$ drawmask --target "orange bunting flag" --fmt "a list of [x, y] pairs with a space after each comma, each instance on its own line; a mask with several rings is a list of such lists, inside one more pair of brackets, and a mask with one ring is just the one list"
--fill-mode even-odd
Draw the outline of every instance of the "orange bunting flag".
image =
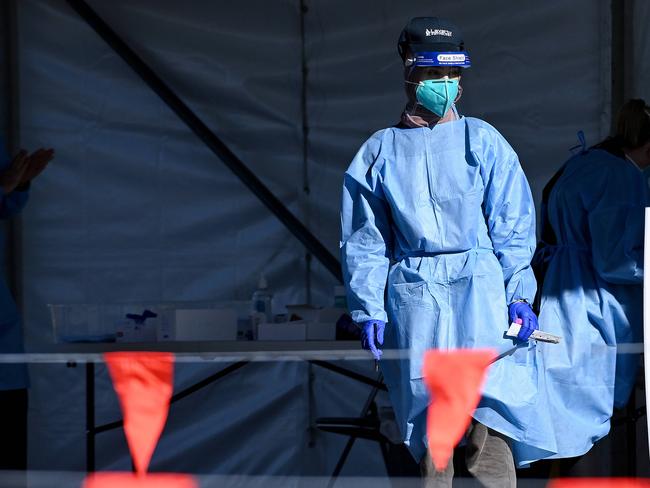
[[427, 432], [430, 455], [437, 470], [442, 471], [446, 468], [456, 446], [462, 438], [469, 426], [472, 415], [480, 400], [482, 387], [487, 375], [487, 369], [497, 355], [495, 351], [487, 349], [460, 349], [451, 351], [431, 350], [425, 352], [423, 370], [424, 381], [431, 395], [431, 402], [428, 408], [427, 419]]
[[161, 435], [166, 422], [173, 389], [173, 378], [174, 358], [173, 354], [158, 352], [117, 352], [105, 354], [105, 360], [122, 409], [124, 421], [124, 430], [137, 474], [146, 473], [156, 445]]
[[142, 476], [136, 475], [132, 473], [97, 473], [88, 475], [81, 488], [198, 488], [199, 484], [192, 476], [179, 474], [149, 474]]
[[650, 488], [650, 479], [644, 478], [560, 478], [549, 481], [547, 488]]

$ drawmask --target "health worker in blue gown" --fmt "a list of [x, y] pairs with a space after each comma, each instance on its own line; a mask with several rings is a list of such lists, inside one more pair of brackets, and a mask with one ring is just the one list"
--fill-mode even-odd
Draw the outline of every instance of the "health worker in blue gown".
[[[26, 470], [27, 391], [28, 381], [26, 364], [0, 364], [0, 469], [19, 470]], [[19, 215], [27, 203], [31, 181], [41, 174], [55, 154], [50, 150], [40, 149], [31, 154], [21, 150], [13, 159], [9, 157], [2, 141], [0, 139], [0, 220], [7, 221]], [[24, 352], [23, 343], [23, 333], [20, 315], [13, 297], [4, 277], [0, 275], [0, 354], [14, 354]], [[4, 233], [8, 226], [3, 221], [0, 230], [0, 269], [4, 272], [5, 253], [9, 244]]]
[[649, 205], [647, 176], [642, 171], [650, 166], [650, 109], [642, 99], [628, 101], [618, 114], [615, 136], [570, 158], [545, 188], [542, 209], [542, 240], [535, 257], [535, 266], [542, 281], [539, 324], [543, 330], [564, 337], [561, 345], [538, 345], [545, 367], [549, 411], [555, 426], [558, 451], [556, 457], [575, 457], [585, 453], [609, 431], [613, 408], [625, 406], [635, 381], [639, 356], [620, 351], [617, 345], [642, 341], [644, 208]]
[[427, 446], [425, 423], [429, 397], [422, 379], [422, 357], [427, 349], [492, 348], [500, 351], [512, 347], [513, 341], [503, 337], [511, 322], [521, 318], [523, 326], [519, 336], [521, 348], [492, 365], [468, 434], [467, 469], [486, 486], [515, 487], [515, 465], [523, 465], [555, 453], [554, 437], [536, 424], [538, 368], [535, 343], [526, 341], [538, 324], [530, 305], [536, 293], [536, 282], [530, 263], [536, 246], [534, 206], [529, 186], [515, 151], [495, 128], [483, 120], [460, 115], [455, 105], [461, 95], [461, 71], [471, 65], [458, 27], [445, 19], [420, 17], [411, 20], [402, 33], [397, 47], [403, 60], [407, 103], [399, 125], [377, 131], [363, 144], [344, 175], [341, 221], [342, 225], [341, 250], [344, 279], [352, 318], [361, 327], [363, 345], [379, 359], [382, 353], [378, 346], [408, 351], [408, 360], [380, 360], [381, 366], [403, 438], [426, 476], [437, 479], [437, 486], [451, 486], [453, 463], [442, 473], [436, 473], [425, 453]]

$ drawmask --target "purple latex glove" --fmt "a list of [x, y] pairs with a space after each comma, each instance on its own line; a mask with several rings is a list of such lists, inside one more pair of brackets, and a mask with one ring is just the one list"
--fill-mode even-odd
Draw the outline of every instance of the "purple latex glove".
[[534, 331], [539, 329], [537, 317], [530, 306], [527, 302], [515, 302], [509, 305], [509, 317], [510, 323], [521, 323], [521, 328], [517, 336], [520, 341], [527, 341]]
[[370, 320], [360, 324], [361, 332], [361, 344], [363, 349], [370, 350], [376, 361], [379, 360], [383, 354], [381, 350], [377, 348], [377, 344], [382, 346], [384, 342], [384, 332], [386, 323], [380, 320]]

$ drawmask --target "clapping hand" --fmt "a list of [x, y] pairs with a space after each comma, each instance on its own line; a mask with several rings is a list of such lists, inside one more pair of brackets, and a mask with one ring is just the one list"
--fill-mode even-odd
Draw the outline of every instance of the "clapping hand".
[[27, 184], [40, 175], [54, 157], [54, 150], [40, 148], [30, 155], [24, 150], [20, 150], [13, 159], [8, 168], [0, 173], [0, 186], [6, 195], [11, 193], [20, 187]]
[[27, 157], [28, 161], [27, 167], [22, 176], [21, 184], [26, 184], [30, 182], [40, 175], [48, 165], [50, 161], [54, 158], [54, 149], [46, 149], [40, 148]]
[[13, 159], [8, 168], [0, 173], [0, 186], [5, 194], [11, 194], [23, 181], [23, 179], [29, 165], [29, 160], [27, 151], [21, 150]]

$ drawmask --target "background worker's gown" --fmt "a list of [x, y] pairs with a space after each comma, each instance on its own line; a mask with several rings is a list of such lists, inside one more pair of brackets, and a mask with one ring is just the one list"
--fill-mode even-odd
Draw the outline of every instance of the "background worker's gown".
[[[342, 261], [350, 311], [355, 322], [376, 319], [388, 321], [384, 348], [409, 350], [409, 360], [384, 360], [380, 362], [404, 440], [417, 461], [426, 452], [426, 410], [429, 400], [422, 378], [423, 353], [430, 348], [472, 348], [491, 347], [502, 351], [513, 344], [503, 336], [508, 327], [507, 304], [519, 298], [532, 302], [537, 287], [530, 263], [535, 247], [535, 213], [530, 189], [515, 152], [495, 128], [478, 119], [464, 118], [426, 128], [388, 128], [375, 133], [361, 148], [345, 174], [342, 205]], [[554, 437], [535, 423], [538, 381], [535, 345], [530, 345], [495, 363], [490, 370], [475, 419], [513, 439], [513, 454], [520, 465], [555, 453]]]
[[632, 162], [601, 149], [593, 149], [569, 159], [548, 195], [543, 223], [547, 240], [550, 233], [555, 241], [539, 247], [535, 261], [543, 261], [546, 269], [541, 294], [540, 329], [564, 337], [560, 346], [538, 345], [546, 370], [546, 386], [550, 410], [557, 433], [558, 457], [582, 456], [598, 440], [608, 433], [614, 405], [621, 406], [626, 403], [635, 379], [639, 356], [632, 354], [617, 355], [617, 344], [639, 342], [642, 334], [642, 285], [644, 206], [648, 205], [648, 190], [646, 178]]
[[[6, 245], [6, 231], [7, 225], [6, 221], [18, 215], [27, 203], [29, 191], [15, 191], [7, 195], [0, 189], [0, 273], [0, 332], [0, 354], [12, 354], [24, 352], [22, 324], [18, 310], [10, 290], [7, 285], [5, 277]], [[27, 365], [23, 364], [0, 364], [0, 390], [14, 390], [28, 387]], [[9, 165], [11, 161], [1, 140], [0, 141], [0, 171], [5, 170]]]

